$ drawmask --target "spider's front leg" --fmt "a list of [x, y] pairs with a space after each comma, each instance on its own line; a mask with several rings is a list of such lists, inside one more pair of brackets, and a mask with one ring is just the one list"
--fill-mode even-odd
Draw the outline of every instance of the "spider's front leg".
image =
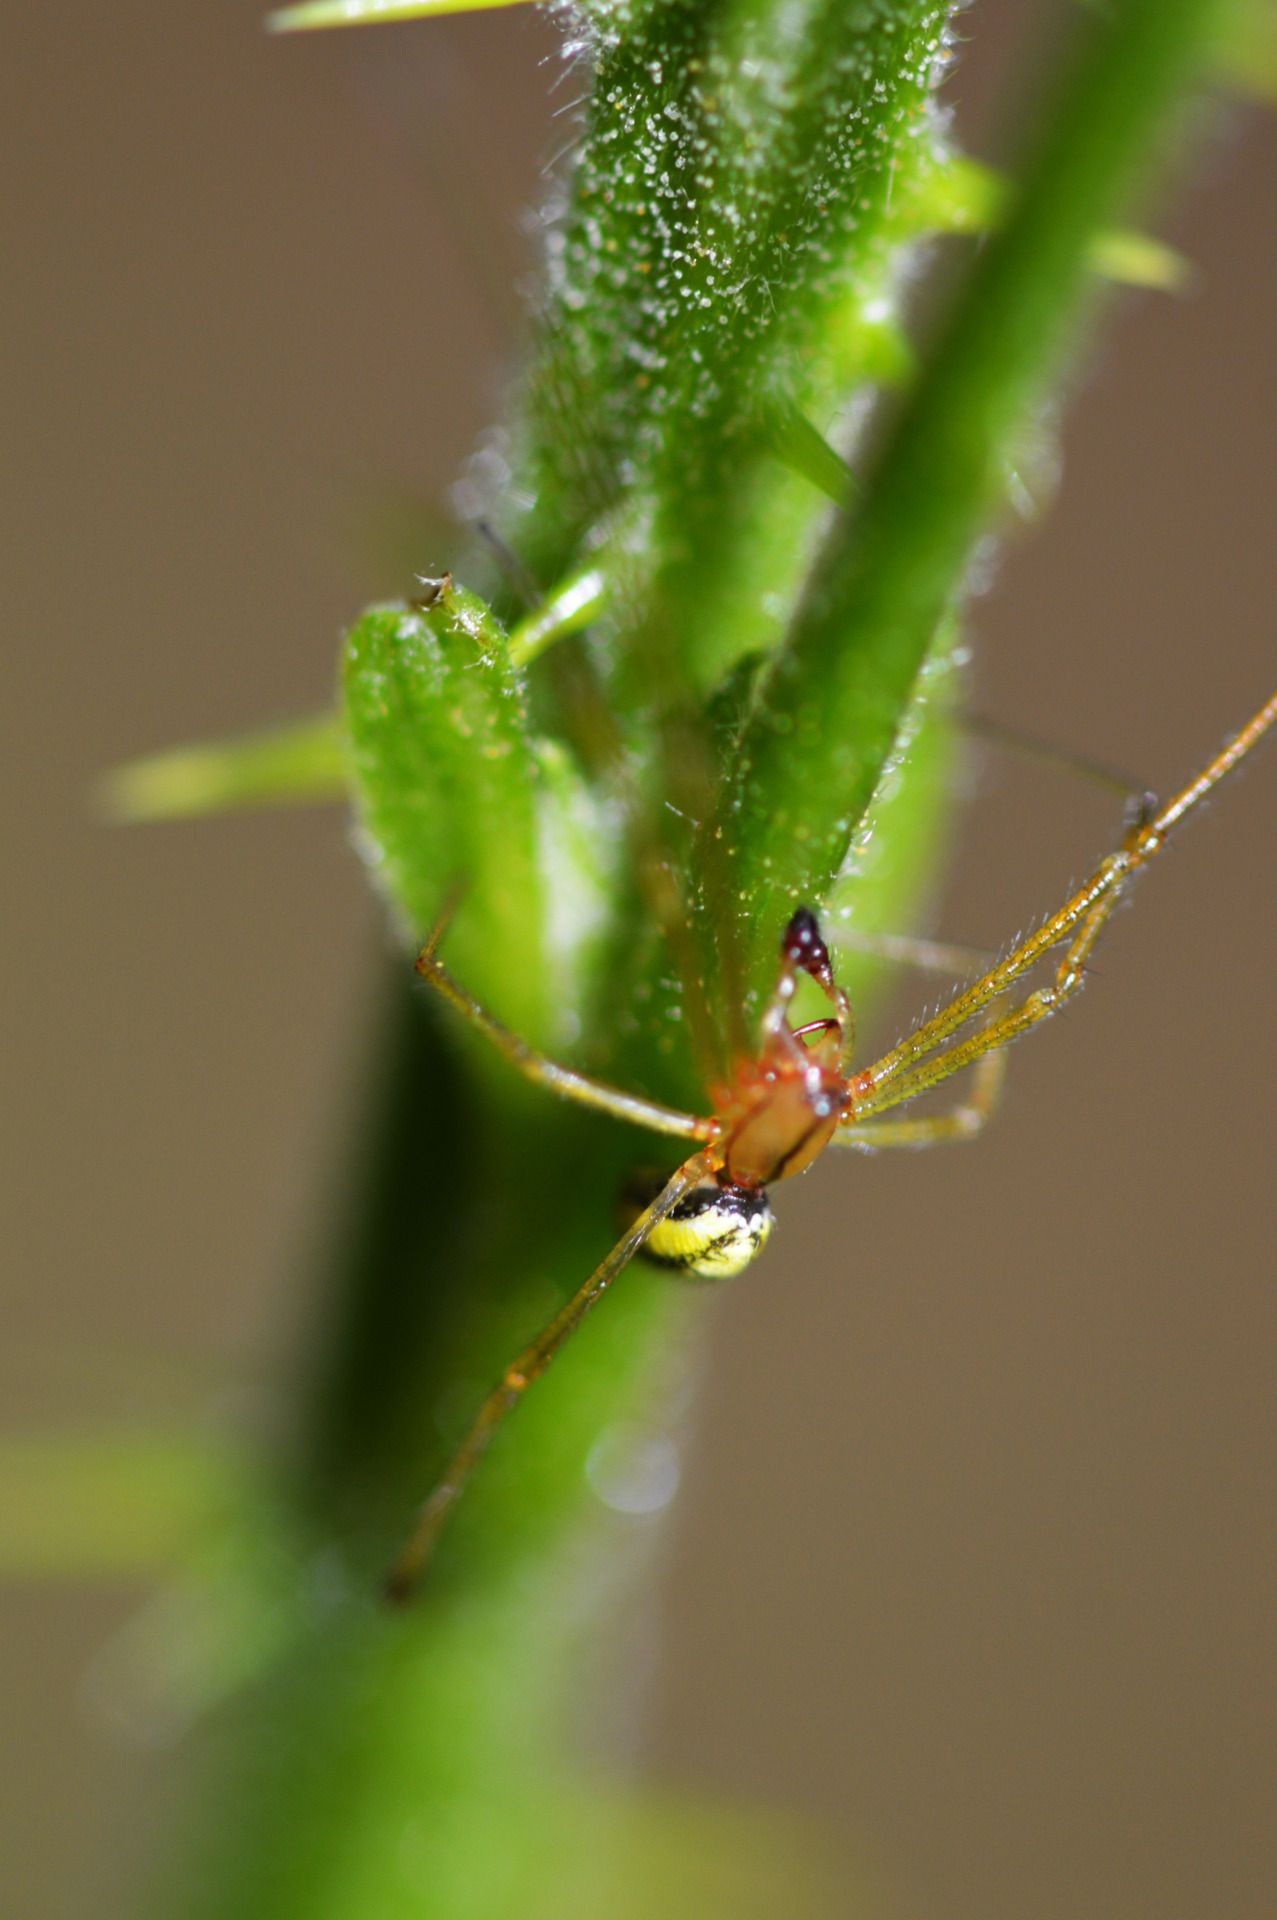
[[[860, 1118], [890, 1110], [924, 1093], [965, 1068], [984, 1062], [1032, 1027], [1057, 1012], [1083, 985], [1086, 975], [1086, 961], [1121, 893], [1116, 889], [1102, 897], [1085, 918], [1060, 961], [1052, 984], [1032, 993], [969, 1036], [874, 1085], [870, 1078], [874, 1069], [852, 1079], [854, 1116]], [[952, 1123], [948, 1132], [934, 1137], [967, 1137], [974, 1130], [968, 1119], [964, 1129]], [[927, 1121], [897, 1123], [901, 1126], [926, 1127]], [[866, 1093], [860, 1097], [856, 1091], [864, 1078]], [[855, 1118], [846, 1131], [855, 1127]]]
[[944, 1113], [897, 1120], [870, 1119], [861, 1123], [854, 1117], [833, 1135], [834, 1144], [870, 1151], [900, 1147], [924, 1148], [932, 1145], [974, 1139], [983, 1131], [997, 1107], [1005, 1080], [1006, 1056], [1002, 1051], [986, 1053], [975, 1066], [969, 1098]]
[[[1277, 697], [1275, 693], [1191, 782], [1159, 809], [1151, 796], [1146, 797], [1117, 850], [1100, 863], [1087, 882], [1028, 938], [873, 1064], [851, 1079], [854, 1111], [860, 1119], [898, 1105], [1010, 1041], [1059, 1009], [1083, 984], [1087, 959], [1111, 912], [1133, 878], [1164, 849], [1176, 829], [1236, 767], [1277, 721]], [[1067, 943], [1052, 985], [1036, 992], [967, 1038], [944, 1044], [1001, 999], [1053, 949]]]

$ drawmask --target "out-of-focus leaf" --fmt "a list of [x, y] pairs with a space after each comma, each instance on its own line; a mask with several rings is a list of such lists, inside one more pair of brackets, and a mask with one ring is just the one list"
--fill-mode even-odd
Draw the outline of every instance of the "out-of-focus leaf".
[[[520, 1920], [663, 1920], [777, 1920], [827, 1920], [835, 1913], [848, 1916], [846, 1869], [830, 1834], [816, 1825], [752, 1803], [710, 1803], [696, 1797], [627, 1793], [605, 1781], [553, 1775], [514, 1804], [480, 1809], [465, 1849], [447, 1834], [448, 1853], [469, 1863], [472, 1878], [515, 1829], [524, 1835], [530, 1870], [517, 1898]], [[465, 1910], [496, 1915], [508, 1911], [504, 1901], [490, 1897]], [[562, 1870], [565, 1851], [571, 1855], [571, 1872]]]
[[1277, 7], [1272, 0], [1233, 0], [1222, 24], [1217, 55], [1217, 70], [1224, 83], [1269, 102], [1277, 102]]
[[0, 1575], [11, 1578], [81, 1578], [132, 1576], [168, 1566], [225, 1519], [239, 1493], [242, 1471], [232, 1457], [212, 1444], [176, 1434], [9, 1436], [0, 1439]]
[[550, 645], [587, 627], [598, 615], [606, 601], [607, 579], [604, 564], [592, 557], [583, 567], [575, 570], [543, 599], [513, 630], [510, 636], [509, 649], [512, 662], [520, 668], [527, 666]]
[[1162, 292], [1182, 292], [1192, 284], [1194, 270], [1192, 262], [1165, 243], [1135, 229], [1114, 229], [1100, 234], [1091, 245], [1092, 269], [1116, 284]]
[[275, 729], [220, 742], [180, 747], [130, 762], [107, 775], [100, 790], [101, 805], [110, 817], [125, 824], [203, 816], [249, 807], [311, 804], [340, 798], [346, 784], [340, 725], [335, 715], [325, 714]]
[[764, 416], [773, 454], [795, 472], [803, 475], [820, 494], [840, 505], [845, 505], [851, 496], [853, 482], [849, 466], [806, 416], [790, 402], [778, 402]]
[[436, 17], [526, 4], [528, 0], [302, 0], [302, 4], [280, 9], [266, 16], [265, 25], [270, 32], [295, 32]]
[[[924, 175], [915, 191], [906, 220], [924, 230], [956, 234], [977, 234], [994, 231], [1003, 224], [1015, 201], [1014, 183], [988, 167], [964, 155], [951, 155]], [[1182, 290], [1191, 277], [1191, 265], [1171, 247], [1151, 236], [1129, 229], [1111, 229], [1100, 232], [1091, 242], [1090, 258], [1093, 269], [1115, 282], [1166, 292]]]
[[660, 1920], [679, 1911], [709, 1920], [808, 1920], [836, 1912], [847, 1915], [846, 1864], [837, 1858], [832, 1836], [815, 1825], [765, 1806], [723, 1803], [669, 1796], [634, 1798], [616, 1806], [622, 1841], [630, 1849], [635, 1900], [633, 1920]]

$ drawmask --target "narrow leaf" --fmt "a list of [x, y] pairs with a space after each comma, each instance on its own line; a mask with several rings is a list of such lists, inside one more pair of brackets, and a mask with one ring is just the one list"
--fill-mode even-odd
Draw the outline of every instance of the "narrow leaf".
[[587, 627], [599, 614], [605, 604], [607, 589], [606, 571], [598, 559], [593, 558], [575, 571], [540, 601], [536, 608], [517, 624], [510, 636], [509, 647], [511, 661], [520, 668], [526, 667], [549, 646]]
[[426, 18], [527, 4], [527, 0], [302, 0], [302, 4], [281, 9], [266, 15], [265, 24], [268, 31], [276, 33], [307, 31]]
[[221, 742], [177, 748], [137, 760], [111, 771], [101, 783], [100, 802], [108, 817], [124, 824], [203, 816], [249, 807], [311, 804], [340, 798], [345, 786], [345, 767], [340, 727], [336, 715], [326, 714], [271, 730]]
[[1224, 19], [1217, 50], [1216, 71], [1226, 84], [1268, 102], [1277, 102], [1277, 9], [1272, 0], [1232, 0]]
[[214, 1446], [177, 1435], [9, 1436], [0, 1441], [0, 1575], [29, 1578], [80, 1578], [141, 1573], [164, 1567], [224, 1519], [236, 1495], [240, 1478], [232, 1462]]
[[[904, 224], [945, 233], [972, 234], [990, 232], [1002, 225], [1015, 199], [1014, 183], [993, 169], [962, 155], [952, 155], [926, 175], [915, 193]], [[1181, 291], [1192, 275], [1189, 263], [1169, 245], [1139, 231], [1113, 229], [1101, 232], [1092, 243], [1091, 263], [1096, 271], [1117, 282], [1162, 291]]]

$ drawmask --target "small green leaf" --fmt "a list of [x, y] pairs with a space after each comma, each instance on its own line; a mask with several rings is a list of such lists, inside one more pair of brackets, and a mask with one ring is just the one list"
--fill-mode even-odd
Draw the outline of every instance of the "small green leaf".
[[[480, 994], [498, 976], [506, 985], [502, 1014], [522, 1031], [537, 1031], [541, 1025], [540, 968], [531, 962], [540, 949], [543, 928], [537, 860], [536, 765], [504, 630], [483, 600], [449, 583], [430, 605], [376, 607], [365, 614], [348, 635], [344, 656], [343, 695], [353, 777], [370, 866], [416, 936], [424, 935], [454, 887], [463, 890], [454, 933], [449, 936], [459, 972]], [[529, 965], [512, 969], [510, 955], [528, 955]], [[509, 1005], [510, 986], [524, 1004]]]
[[847, 462], [829, 443], [810, 420], [791, 401], [777, 401], [763, 415], [772, 451], [776, 458], [808, 480], [817, 491], [839, 505], [845, 505], [852, 495], [853, 477]]
[[1232, 7], [1225, 13], [1217, 54], [1217, 70], [1224, 83], [1267, 102], [1277, 102], [1277, 7], [1272, 0], [1232, 0]]
[[130, 762], [108, 773], [100, 787], [100, 803], [109, 817], [123, 824], [203, 816], [248, 807], [313, 804], [340, 798], [346, 783], [340, 724], [335, 715], [325, 714], [274, 729], [220, 742], [176, 748]]
[[167, 1434], [10, 1436], [0, 1440], [0, 1574], [12, 1578], [75, 1578], [132, 1575], [166, 1567], [225, 1519], [239, 1491], [239, 1470], [223, 1451], [198, 1439]]
[[[1014, 183], [990, 168], [964, 155], [951, 155], [923, 175], [902, 218], [902, 225], [950, 234], [981, 234], [1000, 228], [1014, 203]], [[1181, 291], [1192, 277], [1189, 263], [1171, 247], [1147, 234], [1125, 229], [1102, 231], [1091, 243], [1091, 263], [1095, 271], [1116, 282], [1166, 292]]]
[[1092, 244], [1090, 257], [1093, 270], [1117, 284], [1159, 292], [1174, 293], [1186, 291], [1192, 283], [1194, 272], [1193, 264], [1174, 249], [1154, 237], [1133, 229], [1116, 228], [1099, 234]]
[[434, 17], [526, 4], [528, 0], [303, 0], [301, 4], [278, 10], [266, 16], [265, 24], [268, 31], [277, 33], [305, 31]]
[[608, 593], [605, 566], [594, 556], [586, 564], [575, 570], [543, 599], [511, 632], [509, 646], [511, 660], [517, 667], [524, 668], [550, 646], [590, 625], [603, 608]]
[[[680, 1920], [811, 1920], [846, 1910], [846, 1869], [832, 1832], [761, 1804], [712, 1802], [687, 1792], [656, 1794], [614, 1785], [582, 1771], [558, 1769], [505, 1804], [482, 1803], [464, 1845], [445, 1827], [435, 1839], [441, 1859], [429, 1882], [438, 1889], [452, 1860], [460, 1860], [467, 1884], [454, 1910], [501, 1920], [516, 1913], [525, 1920]], [[509, 1902], [500, 1881], [474, 1898], [481, 1874], [509, 1848], [512, 1828], [521, 1834], [528, 1864], [516, 1903]]]

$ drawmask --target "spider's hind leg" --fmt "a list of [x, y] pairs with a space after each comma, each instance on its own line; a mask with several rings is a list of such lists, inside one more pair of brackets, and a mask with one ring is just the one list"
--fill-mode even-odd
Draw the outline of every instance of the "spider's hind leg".
[[695, 1153], [677, 1169], [577, 1292], [543, 1329], [505, 1368], [500, 1379], [488, 1394], [423, 1507], [386, 1580], [385, 1597], [401, 1604], [412, 1597], [452, 1508], [460, 1498], [500, 1424], [517, 1405], [526, 1391], [547, 1369], [563, 1345], [650, 1236], [690, 1190], [712, 1177], [719, 1162], [712, 1151]]

